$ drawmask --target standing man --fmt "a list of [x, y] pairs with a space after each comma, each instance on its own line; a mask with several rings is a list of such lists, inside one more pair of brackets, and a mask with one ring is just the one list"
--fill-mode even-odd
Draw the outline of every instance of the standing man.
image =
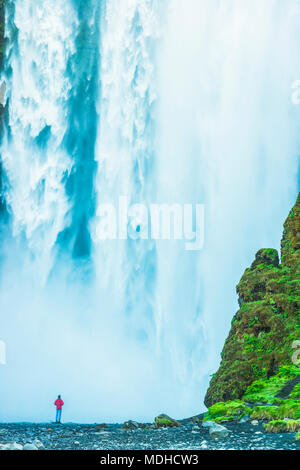
[[64, 404], [63, 400], [61, 399], [61, 395], [58, 395], [58, 397], [54, 404], [56, 407], [56, 423], [61, 423], [62, 407]]

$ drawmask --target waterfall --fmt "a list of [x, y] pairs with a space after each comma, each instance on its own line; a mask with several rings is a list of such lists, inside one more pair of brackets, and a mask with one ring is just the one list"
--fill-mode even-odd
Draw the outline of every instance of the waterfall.
[[[88, 422], [133, 419], [150, 420], [163, 411], [180, 418], [200, 412], [209, 377], [218, 367], [219, 355], [237, 305], [235, 285], [260, 247], [279, 247], [283, 221], [297, 193], [300, 109], [291, 102], [292, 83], [300, 77], [298, 29], [300, 10], [299, 1], [255, 0], [185, 0], [39, 0], [15, 0], [8, 3], [6, 23], [7, 46], [3, 78], [7, 85], [8, 116], [1, 145], [1, 189], [7, 213], [1, 212], [0, 301], [0, 339], [6, 342], [7, 366], [0, 366], [1, 397], [8, 405], [0, 411], [0, 421], [51, 420], [51, 402], [59, 392], [65, 397], [65, 420]], [[105, 240], [99, 235], [103, 204], [120, 209], [120, 197], [131, 204], [205, 204], [205, 241], [203, 250], [187, 251], [182, 240], [156, 240], [143, 238], [148, 223], [140, 214], [129, 220], [127, 237]]]
[[[157, 1], [149, 0], [122, 2], [122, 0], [108, 0], [104, 9], [101, 26], [102, 38], [100, 51], [101, 61], [99, 76], [101, 83], [101, 98], [99, 104], [100, 118], [96, 151], [98, 170], [96, 182], [97, 199], [98, 203], [112, 203], [118, 208], [119, 197], [127, 197], [129, 204], [142, 202], [150, 203], [154, 188], [153, 180], [155, 171], [155, 136], [154, 121], [156, 97], [155, 82], [155, 67], [153, 61], [156, 41], [159, 33]], [[130, 323], [129, 333], [138, 340], [148, 339], [155, 328], [155, 306], [154, 295], [156, 251], [155, 244], [150, 241], [134, 240], [101, 243], [95, 232], [97, 282], [104, 287], [103, 295], [111, 301], [111, 294], [118, 297], [123, 315], [127, 316]], [[135, 226], [130, 228], [135, 232]]]
[[63, 144], [67, 121], [67, 102], [72, 83], [66, 75], [66, 64], [70, 56], [74, 51], [74, 39], [76, 22], [65, 23], [66, 18], [75, 18], [73, 9], [70, 2], [59, 5], [53, 0], [38, 6], [29, 1], [15, 1], [14, 24], [18, 31], [17, 38], [13, 39], [14, 29], [9, 37], [13, 48], [9, 64], [12, 74], [6, 79], [9, 85], [8, 98], [10, 102], [9, 131], [2, 155], [3, 165], [8, 181], [6, 196], [7, 203], [11, 209], [13, 237], [25, 237], [38, 265], [39, 276], [45, 281], [51, 267], [51, 252], [59, 234], [64, 228], [69, 206], [65, 193], [64, 182], [71, 168], [72, 164]]
[[[274, 247], [279, 249], [283, 223], [296, 198], [299, 187], [297, 180], [299, 164], [299, 126], [300, 108], [292, 103], [292, 85], [300, 75], [298, 28], [300, 9], [299, 2], [293, 0], [283, 3], [278, 0], [213, 1], [191, 0], [188, 8], [183, 0], [170, 1], [164, 38], [158, 63], [160, 97], [159, 101], [158, 174], [158, 191], [161, 199], [201, 201], [205, 204], [205, 248], [196, 256], [168, 247], [170, 253], [166, 261], [165, 252], [160, 254], [160, 279], [158, 283], [165, 305], [165, 309], [173, 319], [167, 316], [167, 324], [174, 328], [171, 343], [178, 354], [182, 350], [181, 370], [191, 362], [197, 377], [209, 374], [218, 367], [220, 353], [234, 313], [238, 310], [235, 288], [245, 268], [251, 264], [257, 250], [263, 247]], [[176, 267], [180, 263], [180, 274]]]

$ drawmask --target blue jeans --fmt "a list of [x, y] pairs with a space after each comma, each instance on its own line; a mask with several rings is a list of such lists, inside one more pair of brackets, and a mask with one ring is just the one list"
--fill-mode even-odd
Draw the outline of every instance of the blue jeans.
[[56, 422], [61, 422], [62, 409], [57, 409], [56, 412]]

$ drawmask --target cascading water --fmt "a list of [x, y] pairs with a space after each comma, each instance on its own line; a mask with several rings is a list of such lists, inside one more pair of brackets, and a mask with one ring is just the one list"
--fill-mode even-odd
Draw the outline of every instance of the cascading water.
[[[182, 249], [168, 246], [170, 251], [168, 259], [162, 249], [158, 254], [159, 290], [165, 304], [167, 323], [162, 330], [169, 331], [168, 325], [174, 328], [168, 343], [181, 359], [178, 369], [183, 371], [190, 363], [197, 376], [217, 370], [219, 360], [216, 351], [221, 351], [233, 314], [238, 309], [234, 287], [238, 282], [244, 269], [251, 264], [255, 253], [260, 247], [275, 247], [279, 249], [283, 222], [297, 196], [297, 176], [299, 165], [299, 108], [292, 103], [292, 85], [300, 74], [298, 29], [300, 10], [299, 2], [292, 0], [284, 3], [274, 0], [218, 1], [192, 0], [187, 4], [181, 0], [169, 1], [168, 23], [158, 64], [159, 76], [159, 119], [160, 125], [158, 141], [158, 192], [160, 200], [175, 200], [200, 201], [205, 203], [205, 247], [198, 255], [182, 254]], [[194, 326], [198, 323], [203, 334], [199, 339], [199, 329]], [[197, 349], [192, 353], [194, 345], [202, 350]]]
[[[8, 214], [1, 222], [5, 236], [1, 249], [0, 336], [7, 345], [7, 366], [0, 366], [1, 398], [0, 420], [46, 420], [52, 417], [50, 405], [57, 393], [62, 393], [66, 402], [65, 419], [75, 421], [120, 420], [130, 418], [149, 420], [163, 410], [179, 418], [201, 411], [205, 388], [218, 363], [218, 355], [237, 305], [234, 286], [259, 247], [279, 245], [282, 223], [296, 195], [299, 140], [299, 109], [291, 103], [291, 84], [300, 77], [298, 34], [300, 6], [297, 0], [264, 0], [263, 5], [257, 0], [188, 0], [170, 0], [162, 3], [157, 0], [40, 0], [11, 1], [7, 21], [8, 44], [4, 76], [8, 88], [9, 118], [2, 144], [3, 192]], [[135, 217], [128, 229], [130, 238], [118, 240], [101, 240], [98, 231], [102, 203], [118, 207], [120, 195], [132, 203], [205, 204], [205, 242], [203, 251], [186, 251], [183, 241], [144, 240], [142, 236], [146, 220]]]
[[[11, 78], [6, 79], [9, 86], [8, 96], [10, 101], [9, 133], [6, 137], [2, 156], [3, 164], [8, 180], [6, 199], [12, 214], [12, 229], [14, 237], [24, 237], [34, 256], [39, 276], [45, 281], [51, 268], [51, 253], [58, 235], [64, 228], [69, 205], [65, 193], [64, 182], [72, 166], [70, 159], [63, 146], [63, 139], [66, 131], [67, 101], [72, 84], [66, 73], [66, 62], [74, 50], [75, 23], [66, 24], [65, 17], [76, 17], [69, 1], [60, 6], [54, 1], [49, 1], [45, 4], [36, 6], [30, 1], [15, 1], [14, 24], [18, 31], [9, 65], [12, 71]], [[10, 43], [14, 43], [11, 30]]]
[[[154, 109], [156, 98], [153, 57], [155, 50], [155, 43], [158, 33], [158, 6], [156, 1], [148, 0], [126, 2], [110, 0], [106, 2], [102, 18], [101, 65], [100, 69], [101, 93], [99, 108], [100, 119], [96, 154], [98, 163], [98, 173], [96, 185], [98, 203], [112, 203], [115, 207], [119, 207], [119, 197], [128, 198], [128, 205], [141, 202], [149, 204], [154, 188], [153, 180], [155, 162]], [[109, 283], [112, 287], [113, 295], [118, 292], [119, 307], [130, 323], [129, 334], [142, 341], [148, 339], [155, 323], [154, 293], [156, 252], [154, 242], [140, 240], [135, 226], [130, 226], [130, 232], [136, 234], [136, 239], [118, 243], [101, 243], [95, 229], [96, 261], [97, 276], [99, 283], [104, 285], [104, 295], [110, 302]], [[137, 224], [143, 230], [143, 219]], [[96, 227], [98, 217], [95, 220]]]

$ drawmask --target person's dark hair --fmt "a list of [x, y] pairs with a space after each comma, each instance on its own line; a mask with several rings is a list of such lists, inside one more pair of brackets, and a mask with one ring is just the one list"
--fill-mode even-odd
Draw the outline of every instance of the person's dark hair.
[[61, 397], [61, 395], [58, 395], [58, 399], [62, 398]]

